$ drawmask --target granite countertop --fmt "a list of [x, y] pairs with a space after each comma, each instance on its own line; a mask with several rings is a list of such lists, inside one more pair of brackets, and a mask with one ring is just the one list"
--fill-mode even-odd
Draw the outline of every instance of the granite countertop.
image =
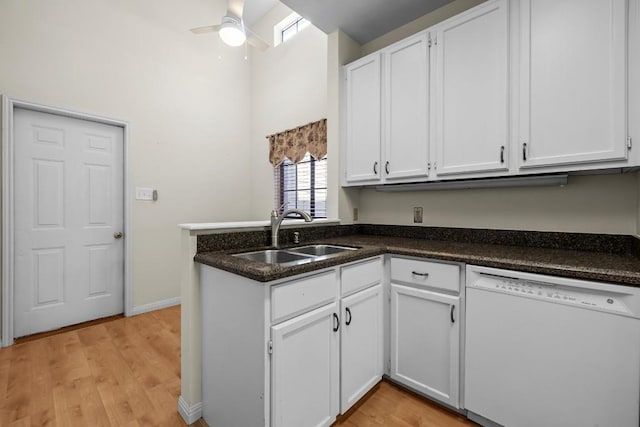
[[[232, 257], [233, 253], [247, 252], [252, 249], [243, 249], [201, 252], [195, 255], [195, 261], [262, 282], [266, 282], [284, 278], [386, 253], [459, 262], [470, 264], [579, 279], [593, 280], [640, 287], [640, 258], [633, 254], [620, 254], [603, 252], [517, 246], [434, 240], [414, 238], [354, 234], [345, 236], [327, 238], [314, 242], [304, 242], [305, 245], [315, 243], [326, 243], [357, 247], [357, 251], [349, 251], [332, 258], [293, 266], [271, 265]], [[252, 248], [255, 250], [267, 248]]]

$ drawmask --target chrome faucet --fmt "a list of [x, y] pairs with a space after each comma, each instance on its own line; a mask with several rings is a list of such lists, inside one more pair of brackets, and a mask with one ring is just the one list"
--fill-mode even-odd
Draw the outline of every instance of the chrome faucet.
[[279, 217], [276, 210], [272, 210], [270, 217], [271, 223], [271, 227], [272, 247], [277, 249], [279, 246], [279, 233], [280, 227], [282, 222], [285, 217], [292, 213], [296, 213], [300, 214], [304, 218], [305, 222], [311, 222], [312, 218], [309, 213], [298, 209], [291, 209], [284, 211]]

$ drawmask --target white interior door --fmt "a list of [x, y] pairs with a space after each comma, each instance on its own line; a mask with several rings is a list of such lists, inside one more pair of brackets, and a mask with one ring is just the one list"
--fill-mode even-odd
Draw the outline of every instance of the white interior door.
[[124, 304], [124, 243], [117, 233], [122, 233], [124, 222], [123, 191], [123, 129], [119, 127], [29, 110], [16, 108], [14, 114], [14, 336], [18, 337], [112, 315], [122, 313]]

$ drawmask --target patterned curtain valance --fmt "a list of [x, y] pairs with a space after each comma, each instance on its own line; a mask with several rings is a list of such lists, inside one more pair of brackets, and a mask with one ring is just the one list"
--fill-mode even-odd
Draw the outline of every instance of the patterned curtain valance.
[[282, 163], [286, 156], [293, 163], [300, 162], [308, 151], [315, 159], [320, 160], [327, 154], [327, 131], [326, 118], [321, 120], [302, 126], [265, 137], [269, 140], [269, 161], [275, 167]]

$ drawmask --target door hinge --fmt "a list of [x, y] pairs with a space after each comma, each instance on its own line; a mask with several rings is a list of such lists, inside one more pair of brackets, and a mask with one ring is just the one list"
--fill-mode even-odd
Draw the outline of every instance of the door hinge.
[[631, 150], [632, 148], [632, 139], [629, 135], [629, 137], [627, 137], [627, 146], [628, 150]]
[[272, 340], [269, 340], [268, 343], [268, 354], [273, 354], [273, 344]]
[[431, 48], [432, 46], [432, 40], [430, 34], [428, 37], [428, 47]]
[[437, 37], [434, 37], [433, 42], [434, 46], [437, 46]]
[[391, 361], [389, 358], [387, 361], [387, 372], [389, 372], [390, 374], [391, 368]]

